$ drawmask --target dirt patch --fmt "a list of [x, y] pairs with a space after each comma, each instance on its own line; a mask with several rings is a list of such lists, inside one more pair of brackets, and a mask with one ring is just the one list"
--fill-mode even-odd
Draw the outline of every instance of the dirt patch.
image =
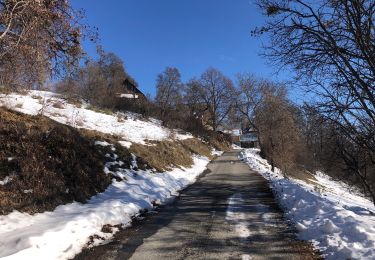
[[0, 214], [6, 214], [14, 210], [18, 210], [22, 212], [35, 213], [53, 210], [56, 206], [74, 201], [84, 202], [92, 196], [99, 192], [103, 192], [111, 182], [111, 177], [106, 175], [103, 171], [105, 159], [106, 148], [100, 149], [94, 145], [95, 139], [90, 137], [69, 126], [63, 125], [42, 116], [30, 116], [8, 111], [0, 108], [0, 180], [8, 180], [0, 188]]

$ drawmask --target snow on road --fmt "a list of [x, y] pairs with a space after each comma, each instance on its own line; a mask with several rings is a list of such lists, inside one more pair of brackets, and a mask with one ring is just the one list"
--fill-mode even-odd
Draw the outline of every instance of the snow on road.
[[274, 174], [268, 162], [260, 157], [257, 149], [247, 149], [242, 152], [241, 156], [249, 164], [252, 169], [258, 172], [270, 181], [274, 192], [285, 212], [286, 217], [294, 222], [299, 232], [299, 238], [303, 240], [310, 240], [322, 253], [326, 259], [375, 259], [375, 208], [372, 202], [351, 189], [346, 185], [342, 183], [334, 181], [319, 171], [316, 175], [317, 182], [314, 184], [308, 184], [300, 180], [289, 179], [285, 179], [278, 169]]
[[243, 205], [244, 207], [244, 202], [240, 193], [236, 193], [230, 197], [228, 201], [228, 206], [226, 214], [226, 220], [227, 220], [233, 224], [235, 228], [235, 231], [240, 238], [244, 239], [248, 238], [251, 234], [251, 232], [249, 228], [248, 229], [249, 224], [245, 214], [242, 209]]

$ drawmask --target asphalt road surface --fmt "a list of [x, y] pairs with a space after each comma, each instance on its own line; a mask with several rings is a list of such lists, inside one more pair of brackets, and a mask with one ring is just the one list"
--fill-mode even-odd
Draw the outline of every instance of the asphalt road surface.
[[266, 180], [238, 159], [238, 152], [228, 152], [209, 164], [208, 169], [198, 181], [183, 191], [179, 197], [172, 204], [159, 208], [157, 213], [152, 212], [145, 215], [144, 219], [136, 221], [133, 226], [119, 232], [111, 243], [83, 251], [76, 259], [147, 259], [153, 260], [164, 259], [279, 259], [320, 259], [309, 243], [300, 241], [295, 238], [295, 232], [283, 218], [282, 212], [278, 207]]

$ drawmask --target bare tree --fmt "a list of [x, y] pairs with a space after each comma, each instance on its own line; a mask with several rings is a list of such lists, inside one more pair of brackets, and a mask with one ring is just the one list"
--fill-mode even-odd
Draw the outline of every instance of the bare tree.
[[225, 76], [219, 71], [216, 69], [210, 68], [203, 73], [198, 81], [195, 81], [195, 89], [196, 93], [194, 94], [199, 101], [204, 107], [210, 116], [209, 123], [213, 130], [216, 131], [219, 125], [221, 125], [228, 115], [233, 105], [232, 92], [233, 94], [233, 84], [231, 80]]
[[307, 165], [313, 170], [322, 170], [329, 174], [336, 179], [343, 180], [350, 185], [354, 185], [362, 189], [363, 193], [369, 195], [375, 202], [375, 183], [374, 166], [369, 155], [368, 148], [359, 146], [347, 137], [341, 126], [337, 124], [313, 106], [304, 105], [304, 124], [301, 128], [303, 132], [310, 154], [311, 160], [303, 165]]
[[53, 72], [58, 73], [72, 64], [76, 65], [81, 52], [80, 42], [82, 37], [83, 25], [79, 23], [82, 13], [72, 9], [68, 1], [64, 0], [48, 1], [50, 0], [0, 0], [0, 84], [17, 87], [18, 86], [28, 84], [41, 84], [47, 76]]
[[263, 96], [262, 102], [259, 104], [254, 113], [254, 121], [260, 133], [259, 137], [262, 144], [262, 151], [266, 158], [270, 160], [273, 171], [275, 165], [279, 167], [286, 174], [295, 166], [296, 162], [297, 149], [300, 135], [297, 126], [295, 111], [292, 104], [290, 104], [286, 97], [286, 92], [285, 88], [275, 88], [272, 84], [270, 85], [264, 84], [262, 88]]
[[244, 117], [248, 125], [256, 131], [258, 132], [259, 140], [260, 147], [262, 147], [262, 138], [260, 138], [261, 132], [258, 125], [259, 122], [256, 122], [256, 114], [257, 112], [259, 117], [259, 108], [265, 104], [267, 96], [272, 95], [276, 97], [285, 98], [285, 88], [282, 84], [277, 84], [268, 80], [262, 79], [255, 76], [251, 74], [237, 74], [237, 87], [233, 95], [234, 97], [236, 110]]
[[260, 80], [253, 75], [249, 74], [237, 74], [237, 88], [234, 94], [235, 100], [236, 109], [244, 116], [252, 128], [258, 131], [258, 127], [255, 124], [254, 118], [256, 110], [263, 100], [263, 93], [260, 84]]
[[[98, 50], [99, 58], [97, 61], [91, 60], [87, 61], [85, 65], [79, 69], [77, 73], [72, 76], [70, 75], [62, 80], [56, 86], [58, 92], [63, 93], [66, 97], [71, 98], [80, 97], [88, 101], [93, 105], [102, 108], [114, 109], [124, 105], [125, 99], [120, 99], [118, 95], [125, 91], [124, 83], [125, 79], [131, 80], [137, 87], [137, 84], [128, 74], [125, 70], [122, 60], [118, 56], [113, 53], [106, 53], [99, 45]], [[128, 102], [133, 102], [133, 100], [129, 100]]]
[[177, 104], [181, 102], [182, 98], [183, 85], [181, 79], [181, 75], [177, 68], [167, 67], [164, 72], [158, 75], [156, 84], [157, 92], [155, 100], [160, 109], [162, 119], [165, 118], [168, 111], [172, 109], [176, 108]]
[[[261, 34], [266, 33], [270, 36], [271, 42], [267, 49], [266, 55], [279, 65], [292, 67], [297, 73], [297, 80], [307, 88], [307, 90], [319, 97], [315, 104], [320, 113], [327, 119], [334, 123], [340, 135], [340, 143], [351, 144], [352, 149], [346, 149], [342, 155], [349, 168], [353, 168], [351, 173], [356, 175], [360, 180], [372, 179], [375, 174], [375, 25], [374, 21], [375, 13], [375, 2], [371, 0], [320, 0], [312, 2], [301, 0], [259, 0], [258, 4], [270, 18], [264, 27], [254, 30], [253, 34]], [[361, 164], [350, 158], [358, 158], [355, 153], [360, 150], [366, 154], [366, 159]], [[371, 185], [363, 184], [371, 189], [375, 190], [375, 182]]]
[[324, 112], [331, 113], [330, 117], [342, 125], [358, 145], [366, 145], [370, 150], [375, 151], [375, 38], [374, 18], [375, 14], [375, 2], [371, 0], [358, 1], [354, 0], [317, 0], [313, 5], [306, 1], [296, 0], [289, 1], [269, 0], [262, 0], [258, 3], [270, 17], [268, 24], [253, 32], [258, 33], [266, 32], [271, 38], [271, 43], [266, 54], [281, 65], [290, 65], [297, 71], [299, 79], [314, 93], [319, 94], [323, 102], [318, 103]]

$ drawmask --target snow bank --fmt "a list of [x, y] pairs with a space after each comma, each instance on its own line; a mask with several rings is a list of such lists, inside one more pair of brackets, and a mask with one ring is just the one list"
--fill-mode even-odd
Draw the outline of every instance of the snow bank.
[[[73, 257], [83, 249], [90, 241], [90, 235], [94, 240], [94, 245], [109, 240], [118, 229], [114, 227], [112, 233], [101, 232], [104, 225], [121, 225], [125, 227], [131, 225], [131, 219], [144, 209], [151, 209], [155, 203], [166, 203], [176, 195], [178, 191], [195, 181], [199, 174], [204, 171], [209, 161], [206, 157], [194, 156], [194, 165], [190, 168], [179, 168], [168, 172], [158, 173], [147, 171], [136, 171], [136, 161], [133, 154], [133, 163], [129, 170], [116, 167], [116, 172], [110, 172], [111, 165], [115, 164], [120, 167], [127, 164], [121, 161], [107, 162], [104, 171], [117, 177], [104, 193], [98, 194], [90, 199], [85, 205], [77, 202], [57, 207], [53, 212], [48, 212], [32, 215], [15, 211], [10, 214], [0, 217], [0, 258], [9, 259], [68, 259]], [[57, 95], [49, 92], [37, 91], [30, 91], [28, 95], [11, 94], [7, 95], [0, 95], [0, 105], [27, 114], [33, 115], [42, 114], [58, 122], [78, 128], [83, 128], [119, 136], [123, 139], [119, 143], [126, 147], [130, 147], [134, 143], [147, 144], [147, 140], [160, 141], [166, 139], [174, 139], [181, 140], [194, 137], [189, 134], [180, 133], [180, 131], [167, 129], [162, 126], [160, 121], [154, 119], [144, 120], [138, 115], [133, 113], [120, 113], [112, 115], [97, 112], [67, 103]], [[111, 150], [115, 152], [115, 147], [107, 142], [98, 141], [94, 143], [99, 146], [111, 146]], [[10, 177], [0, 180], [0, 185], [4, 185], [12, 179]]]
[[[42, 114], [58, 122], [78, 128], [83, 128], [97, 131], [122, 137], [125, 141], [144, 144], [146, 140], [152, 140], [159, 141], [173, 137], [178, 140], [192, 138], [191, 134], [186, 134], [176, 133], [162, 126], [160, 121], [154, 119], [148, 120], [141, 120], [140, 116], [134, 113], [119, 113], [115, 115], [110, 115], [93, 111], [82, 107], [80, 108], [63, 100], [56, 94], [50, 92], [30, 90], [28, 95], [13, 94], [5, 95], [0, 95], [0, 105], [4, 106], [10, 109], [27, 114], [33, 115]], [[130, 143], [126, 143], [128, 147]]]
[[241, 150], [244, 149], [239, 146], [235, 144], [232, 144], [232, 149], [235, 150]]
[[224, 152], [223, 151], [219, 151], [215, 149], [214, 148], [211, 152], [212, 155], [215, 156], [221, 156]]
[[364, 198], [358, 194], [354, 194], [347, 186], [339, 182], [335, 182], [322, 173], [317, 173], [316, 177], [317, 181], [315, 185], [306, 183], [299, 180], [287, 179], [283, 178], [279, 170], [271, 173], [271, 167], [266, 160], [263, 159], [258, 155], [259, 149], [247, 149], [241, 152], [241, 156], [253, 169], [261, 174], [269, 180], [280, 204], [284, 209], [286, 217], [294, 223], [299, 232], [299, 238], [303, 240], [310, 240], [322, 253], [326, 259], [375, 259], [375, 217], [373, 214], [375, 208], [371, 201]]
[[[194, 156], [194, 167], [187, 169], [183, 168], [164, 173], [153, 173], [149, 171], [135, 171], [127, 169], [120, 170], [115, 174], [125, 180], [120, 182], [114, 181], [105, 192], [95, 196], [86, 204], [74, 203], [57, 207], [54, 211], [37, 214], [33, 216], [15, 211], [7, 216], [0, 216], [0, 258], [9, 259], [66, 259], [74, 257], [89, 241], [90, 236], [98, 235], [105, 239], [110, 239], [113, 234], [100, 232], [105, 224], [129, 226], [133, 216], [137, 215], [142, 209], [151, 209], [154, 203], [162, 203], [167, 201], [183, 188], [195, 181], [199, 174], [204, 171], [209, 160], [204, 157]], [[96, 145], [107, 145], [107, 143], [99, 142]]]

